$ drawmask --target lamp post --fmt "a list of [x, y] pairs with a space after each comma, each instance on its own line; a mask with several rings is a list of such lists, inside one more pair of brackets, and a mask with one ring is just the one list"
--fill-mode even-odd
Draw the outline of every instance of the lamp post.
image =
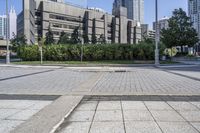
[[9, 22], [8, 8], [8, 0], [6, 0], [6, 18], [7, 16], [6, 23], [6, 48], [7, 46], [6, 51], [6, 64], [10, 64], [10, 57], [9, 44], [9, 34], [8, 36], [9, 32], [8, 34], [9, 27], [9, 23], [8, 20]]
[[159, 65], [159, 51], [158, 47], [159, 39], [159, 32], [161, 31], [159, 31], [158, 16], [158, 0], [155, 0], [155, 17], [156, 21], [155, 19], [156, 25], [156, 29], [155, 44], [155, 65]]
[[79, 40], [81, 43], [81, 56], [80, 54], [81, 58], [81, 62], [83, 62], [83, 48], [84, 42], [81, 32], [81, 25], [82, 19], [81, 21], [81, 16], [79, 16], [80, 20], [79, 25]]

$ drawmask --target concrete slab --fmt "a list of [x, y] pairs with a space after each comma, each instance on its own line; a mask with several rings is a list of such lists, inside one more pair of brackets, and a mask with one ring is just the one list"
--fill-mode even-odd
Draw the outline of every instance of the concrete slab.
[[8, 133], [19, 125], [25, 121], [16, 121], [6, 120], [2, 120], [0, 123], [0, 133]]
[[165, 102], [158, 102], [160, 101], [154, 102], [150, 101], [146, 101], [145, 103], [148, 109], [151, 110], [172, 110], [170, 111], [174, 110]]
[[200, 109], [200, 102], [191, 102], [192, 104], [196, 106]]
[[185, 122], [158, 122], [159, 125], [164, 133], [197, 133], [199, 132], [192, 127], [192, 126]]
[[17, 113], [18, 112], [22, 111], [18, 109], [0, 109], [0, 119], [4, 119]]
[[35, 101], [34, 105], [33, 105], [27, 109], [36, 110], [40, 110], [46, 106], [52, 103], [52, 101]]
[[90, 133], [125, 133], [124, 129], [123, 122], [94, 122], [91, 127]]
[[61, 130], [60, 133], [88, 133], [89, 131], [90, 126], [91, 122], [69, 122], [65, 123], [66, 125], [66, 127]]
[[180, 122], [185, 121], [177, 112], [173, 111], [166, 111], [162, 110], [161, 112], [161, 110], [155, 111], [156, 110], [152, 111], [151, 112], [153, 116], [156, 120], [156, 121], [167, 122]]
[[191, 123], [200, 133], [200, 122], [191, 122]]
[[76, 109], [78, 111], [95, 111], [96, 107], [98, 102], [96, 101], [84, 101], [83, 103], [82, 101]]
[[94, 115], [95, 111], [76, 111], [69, 117], [68, 121], [73, 122], [87, 122], [92, 121], [92, 119]]
[[97, 111], [95, 115], [94, 120], [95, 122], [99, 122], [114, 121], [121, 121], [122, 122], [123, 121], [122, 117], [122, 113], [121, 110], [111, 110], [113, 111], [109, 110], [105, 110], [107, 111]]
[[147, 109], [144, 104], [143, 102], [139, 101], [122, 101], [122, 104], [123, 110], [143, 110], [147, 111]]
[[97, 111], [106, 110], [121, 110], [121, 105], [120, 101], [100, 101], [97, 108]]
[[27, 109], [29, 110], [23, 110], [11, 116], [6, 118], [6, 119], [11, 120], [20, 120], [24, 121], [29, 119], [31, 117], [38, 112], [40, 111], [38, 110], [31, 110]]
[[188, 102], [168, 102], [175, 110], [180, 111], [198, 111], [199, 109], [190, 103]]
[[157, 124], [153, 121], [126, 121], [125, 124], [126, 129], [126, 133], [162, 133], [160, 129]]
[[200, 122], [200, 111], [180, 111], [180, 113], [187, 121], [194, 122]]
[[151, 115], [149, 111], [135, 110], [125, 110], [123, 111], [124, 115], [124, 120], [126, 121], [130, 120], [131, 122], [132, 120], [139, 121], [153, 121], [153, 117]]

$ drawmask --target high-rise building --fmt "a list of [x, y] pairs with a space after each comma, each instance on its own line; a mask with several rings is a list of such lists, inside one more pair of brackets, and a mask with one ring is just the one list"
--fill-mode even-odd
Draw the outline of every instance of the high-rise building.
[[16, 31], [17, 29], [16, 24], [17, 26], [16, 20], [17, 22], [17, 16], [14, 8], [12, 6], [11, 9], [9, 13], [9, 18], [8, 20], [6, 15], [1, 15], [0, 18], [0, 38], [5, 39], [6, 39], [7, 28], [6, 23], [7, 25], [7, 19], [8, 21], [8, 29], [9, 27], [8, 31], [8, 35], [9, 39], [12, 39], [14, 34], [15, 35], [16, 35]]
[[[158, 23], [159, 27], [158, 26], [160, 32], [162, 29], [166, 29], [169, 28], [169, 21], [168, 23], [169, 19], [169, 18], [165, 16], [166, 17], [164, 17], [159, 20], [158, 19]], [[156, 30], [156, 22], [153, 22], [153, 30]]]
[[17, 17], [14, 7], [11, 7], [11, 9], [9, 13], [9, 39], [12, 39], [17, 33]]
[[188, 11], [189, 17], [192, 19], [190, 19], [193, 24], [193, 26], [196, 30], [198, 33], [199, 39], [200, 37], [200, 0], [188, 0]]
[[144, 0], [115, 0], [113, 4], [113, 15], [118, 15], [119, 9], [121, 8], [119, 8], [120, 6], [128, 8], [127, 9], [127, 15], [128, 19], [132, 19], [137, 21], [141, 23], [142, 25], [144, 22]]
[[2, 39], [6, 39], [6, 32], [7, 28], [6, 30], [7, 25], [6, 27], [7, 21], [7, 16], [5, 15], [1, 15], [0, 18], [0, 38]]

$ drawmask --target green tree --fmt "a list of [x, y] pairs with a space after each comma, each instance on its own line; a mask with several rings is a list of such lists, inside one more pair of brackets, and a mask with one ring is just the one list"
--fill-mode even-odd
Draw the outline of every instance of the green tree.
[[23, 46], [21, 45], [26, 45], [27, 44], [27, 40], [25, 35], [17, 35], [19, 36], [15, 35], [14, 34], [14, 38], [10, 40], [10, 42], [12, 45], [12, 46], [13, 51], [16, 51], [18, 47]]
[[106, 42], [106, 41], [105, 37], [102, 33], [99, 38], [99, 42], [102, 44], [105, 44]]
[[191, 24], [190, 19], [187, 15], [185, 11], [182, 10], [184, 9], [178, 8], [180, 9], [176, 9], [173, 11], [173, 15], [169, 20], [169, 28], [167, 29], [162, 29], [161, 32], [161, 41], [165, 44], [167, 48], [171, 48], [177, 46], [187, 46], [191, 47], [193, 46], [199, 41], [197, 32], [196, 31], [192, 26], [192, 22]]
[[51, 29], [49, 25], [48, 32], [46, 33], [46, 37], [45, 44], [48, 45], [56, 43], [55, 42], [52, 30]]
[[77, 27], [77, 29], [76, 27], [71, 35], [71, 41], [73, 44], [77, 44], [80, 43], [79, 34], [79, 27]]
[[90, 42], [89, 38], [87, 34], [83, 34], [83, 39], [85, 44], [88, 44]]
[[96, 44], [97, 42], [97, 38], [95, 34], [92, 34], [92, 36], [91, 40], [92, 44]]
[[66, 44], [70, 43], [70, 39], [68, 34], [63, 31], [62, 31], [59, 39], [58, 44]]

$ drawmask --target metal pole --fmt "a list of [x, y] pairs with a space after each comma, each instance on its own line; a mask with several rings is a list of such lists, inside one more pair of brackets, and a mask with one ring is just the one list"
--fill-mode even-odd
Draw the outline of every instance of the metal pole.
[[6, 0], [6, 17], [7, 15], [6, 24], [6, 48], [7, 46], [6, 53], [6, 64], [10, 64], [10, 57], [9, 44], [9, 34], [8, 36], [9, 32], [8, 29], [9, 31], [9, 24], [8, 20], [9, 22], [8, 8], [8, 0]]
[[155, 19], [156, 23], [156, 30], [155, 45], [156, 48], [155, 49], [155, 65], [159, 65], [159, 51], [158, 47], [159, 39], [159, 32], [161, 31], [159, 31], [158, 16], [158, 0], [155, 0], [155, 15], [156, 19], [155, 17], [156, 21]]

